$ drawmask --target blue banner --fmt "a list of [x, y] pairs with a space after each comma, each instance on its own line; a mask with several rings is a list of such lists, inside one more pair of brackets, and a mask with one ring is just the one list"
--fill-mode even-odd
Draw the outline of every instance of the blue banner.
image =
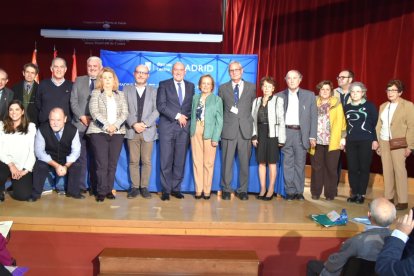
[[[205, 54], [149, 52], [135, 51], [117, 52], [101, 50], [101, 57], [103, 61], [103, 65], [114, 69], [120, 81], [120, 91], [126, 85], [134, 83], [133, 73], [137, 65], [144, 64], [149, 68], [150, 74], [148, 85], [157, 87], [160, 81], [168, 79], [172, 77], [171, 72], [172, 66], [179, 61], [185, 65], [186, 69], [186, 73], [185, 80], [193, 82], [196, 86], [196, 93], [199, 93], [197, 85], [200, 77], [205, 74], [212, 75], [216, 83], [214, 91], [216, 95], [220, 85], [230, 80], [228, 72], [228, 64], [232, 61], [236, 60], [240, 62], [244, 69], [243, 79], [256, 84], [257, 68], [257, 55], [221, 55]], [[128, 149], [125, 142], [118, 164], [114, 188], [118, 190], [126, 190], [130, 188], [131, 184], [128, 168]], [[160, 175], [159, 158], [159, 146], [157, 141], [154, 145], [152, 157], [152, 170], [149, 188], [150, 191], [161, 191], [159, 175]], [[187, 154], [184, 178], [182, 184], [182, 191], [194, 191], [194, 187], [192, 167], [191, 151], [190, 146]], [[250, 167], [249, 192], [259, 192], [260, 188], [257, 171], [257, 165], [253, 149]], [[221, 150], [218, 148], [215, 165], [212, 189], [213, 191], [220, 190], [221, 158]], [[236, 159], [233, 168], [234, 174], [232, 186], [235, 190], [238, 184], [238, 163]]]

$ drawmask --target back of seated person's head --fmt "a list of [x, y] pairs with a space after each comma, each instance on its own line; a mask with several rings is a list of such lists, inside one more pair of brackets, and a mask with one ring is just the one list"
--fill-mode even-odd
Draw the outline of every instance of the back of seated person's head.
[[383, 227], [387, 227], [391, 225], [394, 221], [396, 218], [396, 210], [394, 205], [390, 201], [385, 198], [375, 198], [369, 205], [369, 214], [371, 222], [372, 223], [379, 226]]

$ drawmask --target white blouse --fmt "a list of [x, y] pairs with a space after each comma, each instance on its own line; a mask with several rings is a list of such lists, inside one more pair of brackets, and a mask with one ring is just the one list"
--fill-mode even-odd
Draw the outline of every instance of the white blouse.
[[6, 164], [13, 162], [18, 170], [22, 170], [23, 168], [29, 171], [32, 171], [35, 161], [36, 161], [34, 151], [34, 140], [36, 132], [36, 128], [34, 123], [29, 123], [28, 132], [27, 134], [23, 134], [19, 132], [8, 134], [4, 133], [4, 127], [3, 122], [0, 122], [0, 161]]

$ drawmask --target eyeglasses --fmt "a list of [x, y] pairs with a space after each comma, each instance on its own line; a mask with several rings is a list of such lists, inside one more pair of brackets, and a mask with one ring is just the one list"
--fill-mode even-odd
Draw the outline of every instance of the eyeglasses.
[[351, 77], [348, 76], [339, 76], [338, 75], [337, 80], [341, 80], [346, 79]]
[[242, 70], [239, 68], [237, 69], [229, 69], [230, 74], [231, 73], [239, 72]]
[[147, 72], [139, 71], [135, 71], [136, 74], [146, 75], [149, 73]]
[[384, 91], [389, 92], [399, 92], [399, 90], [397, 89], [387, 89]]

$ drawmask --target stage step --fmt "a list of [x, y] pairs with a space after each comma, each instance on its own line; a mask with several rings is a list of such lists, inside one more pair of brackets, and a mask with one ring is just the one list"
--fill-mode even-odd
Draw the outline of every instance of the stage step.
[[100, 276], [121, 275], [220, 275], [258, 275], [259, 265], [259, 260], [255, 251], [239, 250], [174, 250], [152, 249], [114, 248], [105, 248], [99, 256], [100, 268]]

